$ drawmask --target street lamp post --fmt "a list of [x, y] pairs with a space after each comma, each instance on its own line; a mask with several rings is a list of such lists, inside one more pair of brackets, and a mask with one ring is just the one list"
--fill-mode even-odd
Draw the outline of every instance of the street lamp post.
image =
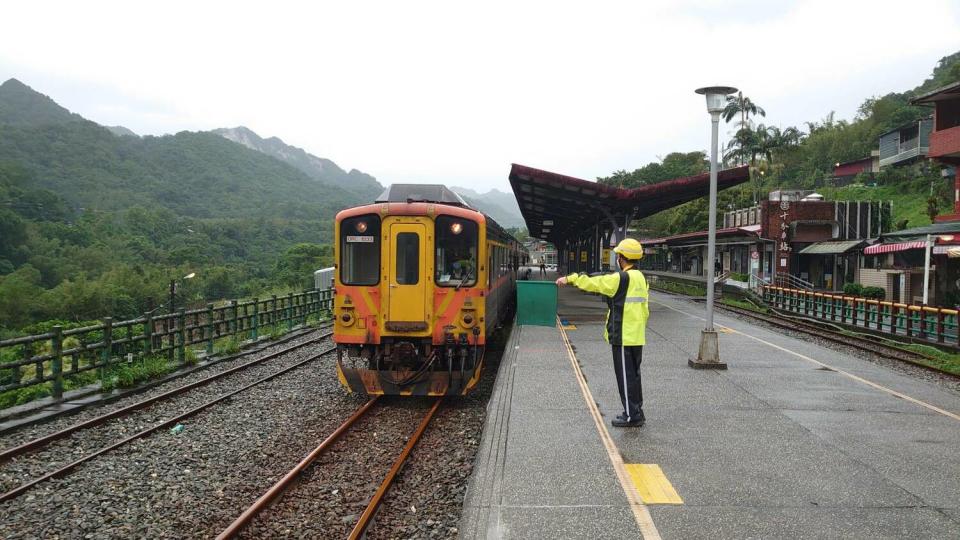
[[707, 109], [711, 116], [711, 144], [708, 216], [708, 249], [705, 275], [707, 276], [706, 320], [705, 328], [701, 333], [701, 341], [697, 358], [688, 360], [688, 366], [699, 369], [726, 369], [727, 365], [720, 361], [717, 334], [713, 326], [714, 281], [714, 272], [716, 252], [716, 215], [718, 160], [718, 129], [720, 115], [725, 108], [727, 95], [737, 92], [737, 88], [720, 86], [697, 88], [696, 93], [706, 96]]
[[169, 302], [169, 312], [174, 314], [175, 310], [175, 297], [177, 289], [177, 284], [182, 280], [190, 279], [194, 278], [196, 274], [195, 272], [191, 272], [179, 280], [175, 279], [170, 279], [169, 292], [170, 297]]

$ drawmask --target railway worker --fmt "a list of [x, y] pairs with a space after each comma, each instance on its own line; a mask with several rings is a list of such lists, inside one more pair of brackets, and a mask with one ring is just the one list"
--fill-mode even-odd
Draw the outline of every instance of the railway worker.
[[640, 371], [643, 346], [645, 342], [645, 328], [649, 313], [648, 297], [650, 293], [644, 275], [635, 267], [643, 255], [642, 244], [635, 239], [627, 238], [619, 243], [613, 250], [616, 254], [619, 271], [593, 277], [575, 273], [555, 280], [558, 286], [570, 284], [584, 291], [599, 293], [607, 297], [609, 309], [606, 320], [605, 337], [612, 348], [612, 354], [619, 392], [624, 412], [610, 422], [616, 427], [639, 427], [645, 423]]

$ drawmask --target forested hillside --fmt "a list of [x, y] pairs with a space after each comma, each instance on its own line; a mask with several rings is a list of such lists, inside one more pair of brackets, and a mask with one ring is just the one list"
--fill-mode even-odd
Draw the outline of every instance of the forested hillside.
[[506, 228], [525, 227], [525, 223], [513, 193], [505, 193], [496, 189], [492, 189], [483, 194], [471, 189], [459, 187], [451, 187], [451, 189], [460, 195], [472, 206], [490, 216], [499, 224]]
[[355, 169], [346, 172], [331, 160], [315, 156], [300, 148], [289, 145], [276, 137], [264, 139], [248, 128], [242, 126], [235, 128], [221, 128], [212, 132], [257, 151], [271, 156], [296, 168], [308, 176], [322, 183], [351, 192], [363, 202], [370, 202], [385, 189], [373, 177]]
[[[746, 164], [751, 166], [751, 183], [719, 193], [718, 211], [722, 212], [729, 207], [743, 207], [774, 189], [783, 188], [815, 189], [834, 200], [894, 200], [895, 223], [902, 228], [929, 224], [928, 207], [943, 209], [952, 206], [952, 182], [941, 177], [939, 164], [924, 161], [907, 167], [887, 167], [872, 179], [864, 176], [852, 187], [831, 187], [830, 182], [834, 164], [867, 157], [878, 148], [879, 135], [931, 114], [930, 108], [914, 106], [909, 103], [912, 98], [960, 79], [960, 52], [941, 58], [930, 77], [913, 89], [865, 99], [853, 120], [837, 119], [832, 111], [821, 120], [805, 122], [803, 126], [782, 128], [764, 124], [766, 112], [749, 98], [731, 100], [721, 128], [729, 130], [729, 144], [722, 149], [725, 167]], [[655, 162], [630, 172], [620, 170], [598, 180], [606, 184], [632, 187], [709, 171], [709, 165], [704, 152], [670, 153], [660, 162]], [[707, 224], [707, 203], [700, 199], [640, 220], [641, 234], [648, 237], [705, 229]]]
[[335, 210], [364, 201], [365, 196], [321, 182], [288, 164], [214, 134], [183, 132], [173, 136], [151, 137], [122, 136], [70, 112], [15, 79], [0, 85], [0, 333], [8, 333], [35, 322], [50, 319], [80, 320], [111, 315], [118, 317], [134, 316], [166, 302], [169, 281], [196, 272], [196, 278], [184, 282], [182, 301], [200, 302], [241, 295], [261, 294], [272, 288], [308, 287], [311, 270], [333, 262], [329, 243]]

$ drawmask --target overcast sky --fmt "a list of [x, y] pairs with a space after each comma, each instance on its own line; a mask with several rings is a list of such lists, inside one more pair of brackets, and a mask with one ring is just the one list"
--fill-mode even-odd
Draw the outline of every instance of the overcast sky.
[[718, 84], [737, 86], [768, 112], [765, 122], [783, 127], [819, 119], [835, 109], [839, 118], [851, 118], [865, 97], [913, 88], [927, 77], [938, 59], [960, 49], [960, 2], [954, 0], [843, 1], [699, 0], [608, 2], [415, 2], [180, 2], [53, 2], [6, 2], [0, 39], [0, 80], [15, 77], [96, 123], [125, 126], [143, 135], [242, 125], [377, 177], [382, 183], [422, 181], [508, 191], [508, 166], [513, 162], [589, 179], [620, 169], [632, 170], [672, 151], [707, 150], [710, 121], [696, 87]]

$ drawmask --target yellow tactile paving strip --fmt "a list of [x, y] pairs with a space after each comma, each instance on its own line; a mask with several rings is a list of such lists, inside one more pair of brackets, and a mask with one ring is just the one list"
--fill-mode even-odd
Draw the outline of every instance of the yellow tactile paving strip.
[[639, 494], [645, 504], [665, 504], [682, 505], [683, 501], [661, 469], [657, 464], [625, 464], [624, 466]]

